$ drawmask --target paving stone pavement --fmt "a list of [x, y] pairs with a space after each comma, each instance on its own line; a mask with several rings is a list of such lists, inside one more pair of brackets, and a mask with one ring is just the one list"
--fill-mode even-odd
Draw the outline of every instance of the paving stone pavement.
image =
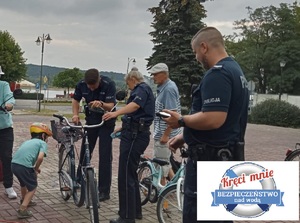
[[[16, 210], [19, 205], [19, 199], [9, 200], [4, 193], [4, 189], [2, 183], [0, 185], [0, 222], [33, 222], [46, 223], [50, 222], [61, 223], [66, 223], [70, 222], [79, 223], [84, 223], [89, 222], [88, 212], [84, 207], [77, 208], [71, 199], [66, 202], [61, 198], [58, 186], [58, 179], [57, 168], [58, 158], [56, 145], [56, 141], [51, 138], [48, 143], [49, 147], [49, 154], [42, 164], [41, 168], [42, 172], [38, 177], [39, 185], [34, 199], [39, 205], [30, 208], [35, 216], [25, 220], [20, 220], [16, 218]], [[263, 161], [267, 160], [274, 161], [279, 161], [284, 160], [286, 148], [288, 147], [293, 148], [296, 142], [299, 142], [300, 130], [296, 129], [285, 128], [262, 125], [255, 125], [249, 124], [246, 135], [246, 156], [247, 160], [258, 161]], [[117, 180], [118, 156], [119, 139], [113, 140], [113, 151], [114, 155], [113, 166], [113, 179], [111, 193], [111, 199], [105, 202], [101, 202], [101, 206], [99, 211], [100, 215], [100, 223], [109, 222], [109, 219], [117, 217], [118, 205]], [[33, 115], [25, 115], [21, 113], [15, 112], [14, 118], [14, 131], [15, 135], [14, 150], [25, 140], [30, 139], [29, 130], [29, 126], [33, 121], [43, 122], [50, 124], [52, 117], [48, 117]], [[143, 207], [143, 220], [137, 220], [138, 223], [158, 222], [156, 215], [156, 208], [155, 204], [148, 204]], [[14, 178], [14, 188], [20, 197], [19, 183]], [[96, 168], [98, 155], [95, 152], [92, 162]], [[146, 152], [150, 156], [153, 143], [152, 140]], [[297, 223], [300, 221], [288, 221], [291, 223]], [[243, 223], [247, 223], [251, 221], [238, 221]], [[275, 223], [280, 223], [284, 221], [272, 221]]]

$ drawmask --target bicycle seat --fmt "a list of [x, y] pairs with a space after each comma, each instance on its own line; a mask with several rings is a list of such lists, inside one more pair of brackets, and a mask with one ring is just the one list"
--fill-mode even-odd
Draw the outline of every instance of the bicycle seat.
[[88, 108], [90, 112], [92, 112], [100, 114], [104, 114], [105, 112], [105, 110], [101, 107], [91, 107], [91, 105], [88, 105]]
[[167, 161], [156, 158], [154, 158], [153, 157], [152, 162], [156, 163], [161, 166], [169, 165], [169, 162]]

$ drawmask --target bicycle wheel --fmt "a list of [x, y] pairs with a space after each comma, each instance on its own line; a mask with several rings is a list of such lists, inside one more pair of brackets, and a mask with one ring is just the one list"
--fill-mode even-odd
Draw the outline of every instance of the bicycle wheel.
[[89, 208], [90, 218], [91, 222], [95, 222], [98, 223], [99, 221], [98, 203], [97, 188], [97, 184], [95, 184], [95, 180], [94, 173], [93, 169], [87, 169], [87, 182], [86, 180], [87, 186], [86, 184], [87, 192], [87, 197], [86, 201], [88, 210]]
[[63, 143], [59, 149], [59, 166], [58, 164], [59, 170], [59, 185], [62, 198], [66, 201], [71, 197], [72, 191], [72, 180], [70, 176], [71, 164], [71, 158], [68, 154], [67, 156], [66, 148], [64, 144]]
[[139, 167], [138, 171], [139, 189], [140, 187], [141, 204], [142, 206], [146, 204], [149, 201], [148, 196], [149, 187], [152, 181], [152, 172], [150, 166], [146, 163], [142, 163]]
[[[300, 161], [300, 149], [296, 149], [290, 153], [285, 159], [285, 161]], [[299, 191], [300, 189], [300, 180], [299, 182]], [[300, 190], [299, 192], [299, 197], [300, 195]], [[300, 173], [300, 169], [299, 170], [299, 175]], [[300, 168], [300, 166], [298, 167]]]
[[73, 199], [76, 206], [79, 207], [83, 206], [85, 199], [85, 181], [83, 177], [81, 177], [81, 180], [75, 183], [77, 184], [74, 186], [73, 195]]
[[293, 151], [285, 158], [285, 161], [300, 161], [300, 149], [297, 149]]
[[176, 189], [177, 185], [175, 184], [165, 189], [161, 194], [158, 199], [156, 211], [157, 211], [157, 215], [159, 223], [181, 223], [182, 221], [182, 210], [179, 203], [183, 202], [183, 196], [182, 187], [181, 189], [180, 202], [178, 202], [176, 194]]

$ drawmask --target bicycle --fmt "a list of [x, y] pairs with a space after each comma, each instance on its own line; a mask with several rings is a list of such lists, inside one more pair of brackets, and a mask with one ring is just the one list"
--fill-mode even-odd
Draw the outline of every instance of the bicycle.
[[[87, 129], [101, 127], [104, 123], [104, 121], [98, 124], [90, 125], [74, 125], [70, 124], [67, 118], [62, 115], [54, 114], [52, 115], [60, 120], [59, 122], [51, 121], [51, 125], [53, 134], [53, 138], [57, 140], [60, 145], [59, 150], [59, 182], [62, 198], [67, 201], [72, 196], [76, 206], [80, 207], [84, 205], [89, 210], [91, 222], [99, 222], [99, 217], [98, 208], [100, 207], [99, 202], [97, 184], [94, 167], [90, 164], [91, 156], [89, 149], [89, 144], [88, 140]], [[75, 162], [76, 154], [78, 161], [80, 157], [74, 143], [84, 137], [84, 153], [83, 162], [76, 166]], [[115, 109], [120, 101], [125, 100], [126, 92], [121, 90], [116, 93], [117, 102], [110, 111]], [[96, 108], [88, 107], [89, 111], [105, 114], [105, 111], [101, 108]], [[77, 171], [78, 165], [80, 172]]]
[[[165, 185], [161, 185], [160, 181], [163, 173], [162, 166], [170, 164], [168, 161], [162, 160], [156, 158], [152, 159], [142, 157], [140, 165], [138, 171], [138, 177], [140, 184], [140, 190], [142, 206], [149, 202], [153, 203], [157, 202], [156, 210], [158, 219], [160, 223], [172, 222], [182, 222], [183, 195], [183, 186], [185, 165], [186, 161], [185, 160], [188, 156], [185, 148], [181, 148], [180, 151], [182, 159], [181, 164], [179, 168], [172, 179]], [[154, 164], [158, 164], [157, 166]]]
[[[285, 161], [298, 161], [299, 163], [300, 159], [300, 143], [296, 143], [295, 148], [294, 150], [290, 149], [287, 150], [286, 155]], [[300, 187], [300, 180], [299, 182], [299, 189]], [[300, 195], [300, 190], [299, 192], [299, 197]]]
[[[72, 196], [75, 204], [78, 208], [84, 205], [89, 210], [91, 222], [99, 222], [99, 214], [98, 210], [99, 206], [98, 198], [97, 181], [94, 168], [91, 164], [87, 131], [88, 128], [94, 128], [101, 127], [104, 123], [104, 121], [95, 125], [74, 125], [70, 124], [67, 118], [62, 115], [53, 114], [53, 116], [59, 119], [59, 122], [51, 121], [51, 123], [53, 134], [53, 138], [57, 140], [60, 144], [59, 151], [59, 168], [58, 172], [59, 176], [59, 184], [62, 198], [66, 201]], [[79, 161], [79, 155], [74, 143], [82, 138], [85, 138], [84, 148], [85, 150], [84, 160], [85, 165], [80, 166], [82, 177], [77, 177], [77, 167], [75, 163], [76, 155]]]

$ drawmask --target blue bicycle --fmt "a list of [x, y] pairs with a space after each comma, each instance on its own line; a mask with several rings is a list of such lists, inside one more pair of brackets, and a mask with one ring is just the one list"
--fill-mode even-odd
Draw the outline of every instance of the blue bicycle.
[[138, 171], [138, 177], [140, 186], [140, 190], [142, 205], [145, 205], [148, 201], [152, 203], [157, 202], [157, 206], [156, 210], [158, 219], [160, 223], [165, 223], [169, 222], [171, 223], [182, 222], [183, 193], [183, 186], [185, 171], [186, 158], [188, 157], [186, 149], [182, 148], [180, 150], [182, 159], [181, 164], [179, 168], [176, 172], [174, 176], [166, 185], [162, 185], [161, 182], [162, 174], [163, 176], [162, 166], [170, 164], [169, 162], [155, 158], [153, 159], [142, 157], [141, 160]]

